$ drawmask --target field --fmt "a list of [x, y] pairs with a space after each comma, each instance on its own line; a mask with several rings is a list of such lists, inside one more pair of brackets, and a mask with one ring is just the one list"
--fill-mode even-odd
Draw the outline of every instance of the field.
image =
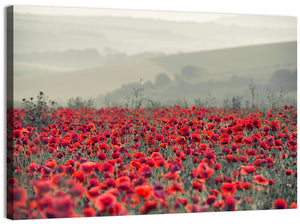
[[32, 109], [15, 109], [9, 113], [8, 142], [8, 152], [7, 156], [8, 174], [7, 217], [15, 219], [27, 219], [119, 215], [208, 212], [297, 208], [297, 109], [287, 106], [263, 112], [255, 108], [249, 110], [237, 109], [227, 110], [223, 108], [182, 108], [178, 106], [158, 109], [137, 108], [133, 109], [110, 107], [94, 110], [86, 108], [73, 109], [67, 108], [53, 109], [43, 106]]

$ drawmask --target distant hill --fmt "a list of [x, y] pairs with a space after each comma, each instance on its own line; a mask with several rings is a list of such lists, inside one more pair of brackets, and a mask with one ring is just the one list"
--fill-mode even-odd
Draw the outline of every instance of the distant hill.
[[233, 75], [244, 76], [267, 80], [274, 71], [280, 68], [293, 69], [297, 69], [297, 42], [286, 42], [282, 43], [277, 43], [248, 46], [223, 49], [214, 50], [188, 53], [177, 54], [163, 57], [156, 57], [151, 60], [170, 72], [170, 73], [175, 75], [180, 73], [183, 67], [187, 65], [192, 65], [199, 69], [204, 69], [209, 71], [209, 79], [216, 80], [214, 79], [221, 80], [226, 79]]
[[[46, 73], [42, 76], [37, 74], [15, 77], [15, 95], [16, 99], [33, 96], [41, 90], [53, 98], [64, 100], [73, 97], [80, 96], [86, 98], [97, 98], [97, 102], [101, 104], [106, 100], [118, 101], [124, 103], [124, 97], [132, 93], [132, 83], [135, 83], [141, 79], [145, 86], [144, 94], [155, 100], [161, 100], [168, 101], [184, 97], [193, 99], [199, 97], [205, 97], [211, 94], [222, 101], [224, 97], [231, 97], [235, 95], [242, 95], [247, 96], [250, 82], [252, 82], [263, 87], [268, 85], [274, 72], [280, 70], [289, 72], [280, 72], [274, 76], [277, 80], [279, 74], [296, 74], [297, 66], [297, 42], [285, 42], [279, 43], [267, 44], [198, 52], [177, 54], [166, 56], [141, 59], [138, 57], [123, 63], [110, 64], [105, 66], [64, 72], [52, 72]], [[295, 94], [294, 85], [286, 84], [286, 86], [292, 86]], [[159, 84], [160, 80], [165, 80], [163, 84]], [[280, 82], [276, 82], [276, 87], [280, 86]], [[160, 74], [161, 79], [155, 79]], [[288, 80], [295, 80], [295, 78], [291, 78]], [[168, 85], [166, 80], [170, 80]]]
[[[297, 80], [297, 42], [285, 42], [283, 43], [275, 43], [215, 50], [180, 54], [152, 58], [153, 65], [157, 65], [166, 71], [163, 72], [170, 80], [168, 84], [164, 81], [164, 85], [160, 84], [156, 81], [145, 84], [145, 88], [144, 95], [153, 100], [168, 103], [177, 101], [183, 98], [190, 102], [200, 97], [202, 99], [213, 95], [219, 105], [225, 98], [231, 98], [235, 96], [242, 96], [249, 101], [249, 86], [251, 82], [256, 88], [257, 100], [264, 100], [267, 94], [275, 94], [282, 89], [294, 99], [296, 98], [295, 92], [297, 88], [296, 84]], [[117, 90], [107, 94], [103, 97], [98, 98], [98, 102], [106, 102], [110, 101], [117, 102], [119, 98], [124, 100], [124, 96], [132, 95], [132, 89], [137, 87], [131, 84], [123, 86]], [[160, 77], [160, 81], [168, 78], [161, 79], [161, 74], [157, 74], [156, 78]]]

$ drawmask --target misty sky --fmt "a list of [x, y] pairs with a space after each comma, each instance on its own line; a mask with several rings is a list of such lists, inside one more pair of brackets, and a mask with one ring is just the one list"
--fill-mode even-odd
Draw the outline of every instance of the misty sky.
[[20, 7], [16, 7], [15, 10], [16, 13], [26, 13], [40, 15], [58, 15], [81, 16], [111, 16], [122, 17], [143, 18], [164, 20], [179, 21], [205, 22], [209, 21], [213, 21], [219, 18], [224, 17], [231, 17], [234, 15], [224, 14], [211, 14], [207, 13], [183, 12], [154, 11], [138, 10], [140, 11], [134, 10], [99, 9], [87, 8], [75, 8], [53, 7], [49, 7], [27, 6]]

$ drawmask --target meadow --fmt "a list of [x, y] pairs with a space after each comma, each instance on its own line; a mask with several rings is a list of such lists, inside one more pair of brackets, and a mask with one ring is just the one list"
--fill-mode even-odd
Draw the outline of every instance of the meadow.
[[172, 106], [164, 108], [129, 108], [108, 107], [99, 109], [81, 108], [53, 108], [46, 106], [41, 99], [35, 107], [15, 108], [8, 113], [7, 190], [7, 217], [14, 219], [30, 219], [148, 214], [232, 211], [297, 208], [297, 109], [290, 106], [285, 106], [262, 111], [255, 107], [247, 109], [235, 108], [205, 108]]

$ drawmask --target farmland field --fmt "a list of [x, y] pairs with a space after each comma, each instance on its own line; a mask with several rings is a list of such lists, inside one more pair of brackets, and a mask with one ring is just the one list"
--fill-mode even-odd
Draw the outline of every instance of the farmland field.
[[134, 109], [111, 107], [94, 110], [86, 108], [72, 109], [68, 108], [54, 109], [43, 107], [39, 110], [23, 109], [14, 109], [9, 115], [7, 163], [8, 163], [8, 177], [7, 216], [14, 219], [27, 219], [119, 215], [231, 211], [252, 210], [297, 208], [297, 110], [290, 105], [263, 112], [255, 108], [249, 110], [237, 109], [227, 110], [223, 108], [183, 108], [178, 105], [169, 108], [153, 109], [138, 108]]

